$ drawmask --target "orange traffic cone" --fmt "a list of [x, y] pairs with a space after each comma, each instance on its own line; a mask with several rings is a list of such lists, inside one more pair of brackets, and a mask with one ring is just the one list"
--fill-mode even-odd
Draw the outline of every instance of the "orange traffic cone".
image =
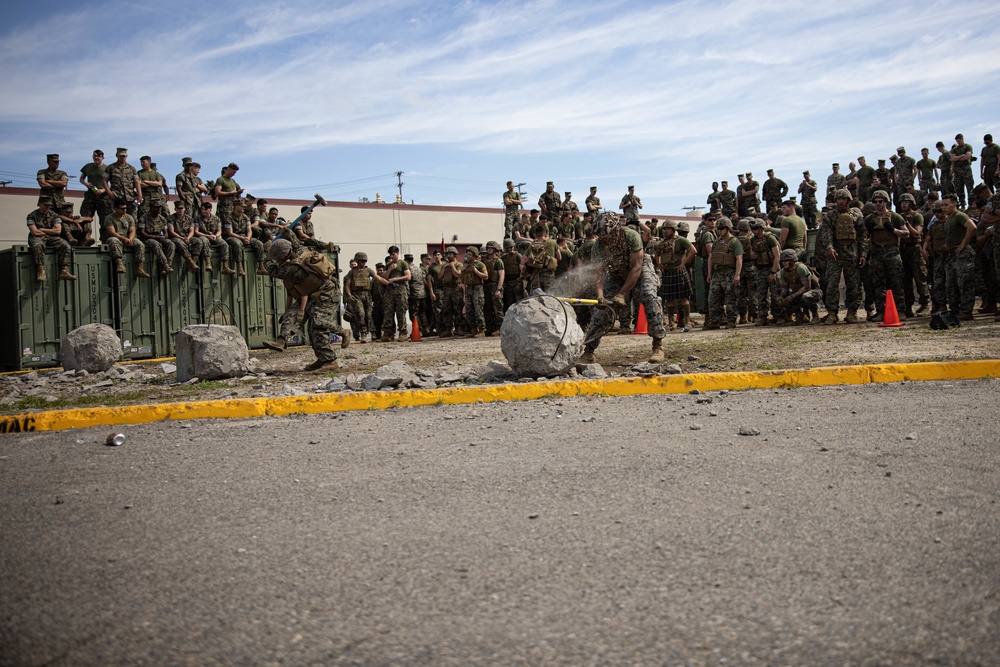
[[883, 314], [883, 322], [878, 325], [878, 327], [895, 327], [904, 326], [905, 323], [900, 322], [892, 290], [888, 288], [885, 295], [885, 306]]
[[648, 335], [648, 326], [643, 304], [640, 304], [636, 321], [636, 326], [634, 332], [635, 335]]
[[410, 339], [409, 337], [410, 342], [419, 342], [421, 339], [419, 328], [418, 320], [415, 316], [413, 319], [411, 332]]

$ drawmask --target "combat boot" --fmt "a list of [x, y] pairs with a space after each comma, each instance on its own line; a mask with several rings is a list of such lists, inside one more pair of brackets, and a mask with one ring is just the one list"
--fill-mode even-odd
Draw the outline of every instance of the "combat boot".
[[381, 337], [377, 340], [379, 341], [377, 342], [386, 343], [392, 342], [392, 338], [387, 334], [383, 333]]
[[993, 314], [997, 313], [997, 306], [995, 302], [993, 303], [986, 303], [982, 304], [978, 311], [981, 314]]
[[485, 338], [485, 329], [478, 329], [476, 332], [470, 335], [470, 338]]
[[666, 315], [667, 329], [671, 331], [675, 330], [675, 308], [672, 306], [666, 306]]
[[784, 315], [780, 314], [776, 314], [771, 323], [775, 325], [782, 325], [786, 323], [786, 319]]
[[88, 235], [84, 239], [82, 243], [83, 247], [89, 247], [95, 245], [96, 241], [93, 237]]
[[44, 283], [47, 279], [47, 276], [44, 267], [40, 265], [36, 267], [36, 282]]
[[150, 276], [145, 270], [143, 261], [136, 264], [136, 277], [141, 278], [149, 278]]
[[587, 347], [584, 352], [578, 360], [577, 363], [582, 365], [591, 364], [595, 363], [594, 349]]
[[823, 324], [828, 325], [836, 325], [839, 320], [839, 316], [837, 312], [830, 312], [822, 320]]
[[161, 276], [165, 276], [169, 275], [174, 272], [173, 271], [172, 267], [168, 265], [164, 265], [160, 273]]
[[438, 333], [438, 337], [443, 338], [448, 337], [452, 337], [452, 334], [453, 335], [451, 330], [444, 330]]
[[720, 325], [718, 324], [714, 324], [707, 322], [703, 325], [702, 329], [707, 331], [708, 330], [716, 330], [720, 329]]
[[242, 264], [237, 264], [236, 275], [240, 277], [245, 277], [246, 275], [245, 269], [243, 264], [241, 263]]
[[662, 345], [662, 339], [654, 338], [652, 341], [652, 350], [651, 355], [648, 360], [649, 363], [662, 363], [665, 359], [665, 354]]
[[184, 261], [189, 271], [193, 273], [197, 273], [199, 271], [199, 267], [192, 257], [187, 257]]
[[921, 303], [917, 310], [915, 312], [918, 316], [922, 314], [928, 310], [928, 304], [924, 303]]
[[257, 275], [269, 275], [269, 273], [263, 263], [259, 263], [256, 272]]
[[126, 272], [125, 265], [124, 267], [123, 259], [119, 258], [115, 258], [115, 272], [122, 274]]
[[68, 266], [60, 266], [60, 272], [58, 278], [60, 280], [72, 281], [76, 280], [76, 275], [71, 274]]
[[739, 315], [738, 321], [737, 324], [747, 324], [747, 312], [745, 311], [741, 311]]
[[205, 272], [212, 273], [213, 269], [210, 257], [203, 257], [203, 269]]
[[397, 341], [400, 342], [409, 342], [409, 338], [407, 334], [404, 332], [400, 332], [397, 337]]
[[871, 322], [875, 321], [877, 314], [874, 309], [866, 309], [866, 321]]
[[317, 360], [303, 369], [304, 371], [309, 372], [321, 370], [336, 370], [340, 368], [339, 362], [335, 359], [331, 360], [321, 360], [317, 359]]
[[281, 352], [285, 351], [287, 345], [286, 338], [280, 337], [275, 341], [264, 341], [263, 345], [268, 348], [275, 351]]
[[236, 272], [231, 268], [228, 260], [222, 260], [221, 267], [221, 274], [226, 275], [235, 275]]
[[754, 325], [759, 327], [764, 326], [768, 326], [769, 322], [767, 318], [768, 317], [761, 317], [755, 321]]
[[852, 311], [854, 310], [848, 312], [844, 320], [846, 324], [854, 324], [858, 322], [856, 311]]

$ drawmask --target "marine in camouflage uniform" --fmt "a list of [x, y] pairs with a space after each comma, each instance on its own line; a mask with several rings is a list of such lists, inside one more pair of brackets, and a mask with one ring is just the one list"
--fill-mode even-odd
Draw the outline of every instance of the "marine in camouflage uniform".
[[107, 172], [107, 165], [103, 164], [104, 152], [98, 149], [93, 152], [93, 161], [81, 167], [80, 183], [86, 187], [84, 198], [80, 211], [81, 215], [85, 217], [99, 216], [100, 228], [104, 226], [103, 220], [111, 214], [113, 202], [106, 182]]
[[216, 214], [222, 222], [227, 222], [232, 214], [235, 202], [241, 197], [243, 190], [233, 178], [239, 169], [238, 165], [232, 162], [223, 168], [221, 176], [215, 180], [214, 191], [217, 202]]
[[56, 211], [60, 219], [62, 227], [61, 236], [72, 246], [79, 246], [86, 247], [93, 246], [96, 242], [92, 233], [93, 218], [74, 215], [73, 210], [73, 203], [67, 201], [60, 210]]
[[931, 291], [932, 313], [947, 311], [946, 262], [947, 249], [946, 238], [946, 228], [944, 223], [943, 202], [938, 200], [932, 204], [932, 216], [927, 227], [924, 241], [923, 252], [925, 258], [928, 262], [928, 269], [931, 280]]
[[[990, 225], [986, 233], [991, 236], [993, 248], [994, 270], [1000, 281], [1000, 242], [996, 238], [1000, 231], [1000, 191], [993, 196], [983, 212], [983, 218]], [[994, 317], [996, 321], [1000, 321], [1000, 307]]]
[[554, 190], [554, 183], [550, 181], [546, 186], [546, 190], [539, 198], [538, 203], [539, 207], [548, 220], [553, 223], [557, 222], [562, 208], [562, 202], [559, 193]]
[[514, 225], [518, 222], [520, 210], [523, 206], [520, 193], [514, 189], [514, 185], [512, 181], [508, 181], [506, 185], [507, 189], [503, 194], [502, 198], [505, 211], [505, 219], [504, 223], [505, 231], [505, 238], [511, 238]]
[[521, 254], [516, 250], [516, 245], [512, 239], [504, 239], [504, 252], [502, 258], [504, 269], [503, 294], [503, 312], [505, 313], [508, 308], [523, 297], [521, 282]]
[[807, 225], [807, 229], [812, 230], [816, 228], [817, 222], [818, 205], [816, 194], [818, 187], [816, 181], [810, 178], [810, 173], [808, 170], [803, 172], [803, 179], [798, 188], [804, 219]]
[[976, 233], [976, 226], [966, 214], [958, 210], [956, 199], [957, 195], [953, 194], [943, 198], [943, 207], [946, 251], [945, 260], [946, 286], [949, 311], [963, 320], [972, 320], [976, 285], [975, 262], [975, 251], [972, 243]]
[[972, 146], [964, 142], [963, 134], [958, 134], [955, 139], [956, 143], [950, 152], [951, 174], [954, 192], [958, 196], [960, 208], [965, 209], [967, 200], [970, 204], [975, 200], [973, 193], [975, 186], [971, 162], [973, 153]]
[[153, 168], [150, 156], [143, 155], [140, 159], [141, 170], [137, 174], [140, 190], [142, 197], [139, 207], [140, 219], [148, 211], [151, 204], [156, 203], [160, 205], [161, 212], [165, 210], [166, 198], [164, 191], [165, 179], [160, 173]]
[[44, 268], [46, 249], [52, 249], [57, 252], [60, 269], [59, 280], [75, 280], [75, 276], [70, 273], [69, 268], [73, 263], [74, 259], [73, 249], [67, 241], [61, 237], [61, 223], [59, 217], [52, 211], [53, 201], [50, 196], [39, 196], [37, 208], [26, 216], [26, 225], [28, 229], [28, 244], [32, 254], [36, 268], [36, 281], [43, 284], [47, 278]]
[[408, 309], [411, 322], [416, 317], [421, 335], [430, 333], [430, 326], [424, 306], [426, 301], [426, 273], [422, 264], [414, 261], [413, 255], [408, 254], [403, 257], [409, 266], [411, 275], [408, 285]]
[[952, 178], [952, 169], [951, 154], [946, 148], [944, 143], [939, 141], [935, 146], [939, 153], [937, 160], [937, 164], [940, 174], [941, 197], [954, 193], [954, 184]]
[[[286, 240], [276, 240], [269, 250], [269, 260], [266, 264], [271, 276], [283, 281], [287, 293], [286, 310], [282, 323], [282, 338], [275, 344], [267, 344], [273, 349], [283, 349], [288, 334], [292, 333], [298, 324], [304, 322], [308, 329], [309, 340], [317, 359], [303, 370], [339, 369], [336, 350], [332, 337], [338, 334], [341, 338], [341, 348], [347, 348], [351, 339], [338, 323], [341, 297], [339, 282], [335, 273], [316, 289], [310, 289], [316, 283], [316, 276], [292, 260], [312, 252], [305, 249], [293, 254], [291, 243]], [[285, 320], [291, 323], [286, 329]], [[304, 311], [301, 306], [304, 300], [305, 304]]]
[[706, 203], [709, 209], [708, 212], [718, 214], [721, 210], [721, 204], [719, 200], [719, 182], [712, 182], [712, 192], [707, 196]]
[[623, 197], [620, 203], [619, 207], [623, 212], [626, 226], [638, 232], [639, 224], [639, 211], [642, 207], [641, 199], [634, 194], [634, 186], [630, 185], [627, 192]]
[[265, 255], [264, 244], [258, 239], [253, 237], [250, 219], [243, 211], [244, 205], [242, 201], [237, 200], [228, 221], [222, 222], [223, 236], [231, 251], [231, 255], [234, 259], [238, 276], [245, 276], [244, 248], [249, 247], [255, 254], [258, 262], [257, 275], [267, 275], [267, 270], [264, 266]]
[[913, 185], [916, 174], [916, 163], [914, 159], [906, 154], [905, 148], [901, 146], [897, 149], [897, 158], [894, 175], [893, 202], [898, 212], [900, 205], [900, 197], [909, 191], [909, 187]]
[[469, 246], [466, 255], [466, 262], [461, 275], [461, 281], [464, 288], [464, 315], [471, 337], [485, 337], [485, 318], [484, 314], [485, 300], [483, 288], [484, 281], [489, 277], [486, 265], [479, 260], [479, 250], [473, 246]]
[[185, 200], [180, 199], [175, 202], [175, 213], [168, 218], [167, 236], [175, 248], [175, 253], [180, 252], [188, 269], [192, 272], [198, 272], [197, 258], [208, 256], [208, 246], [206, 238], [195, 236], [196, 225], [193, 220], [188, 214]]
[[689, 327], [690, 301], [693, 291], [690, 279], [689, 268], [693, 263], [697, 253], [692, 243], [687, 239], [677, 235], [677, 221], [667, 219], [663, 227], [664, 240], [655, 242], [655, 264], [660, 270], [660, 294], [666, 307], [665, 319], [669, 330], [675, 330], [675, 312], [680, 311], [680, 321], [678, 325], [683, 331]]
[[487, 252], [485, 263], [488, 275], [484, 289], [485, 301], [485, 323], [487, 336], [497, 336], [502, 325], [504, 314], [505, 263], [501, 256], [501, 249], [499, 244], [493, 240], [486, 244]]
[[124, 200], [127, 204], [129, 214], [135, 215], [136, 211], [137, 190], [139, 186], [138, 173], [127, 161], [127, 149], [119, 147], [116, 152], [118, 160], [107, 167], [106, 176], [108, 185], [115, 200]]
[[[778, 296], [777, 275], [780, 266], [779, 261], [779, 246], [777, 238], [765, 229], [764, 221], [760, 219], [755, 219], [749, 223], [751, 228], [751, 235], [748, 246], [751, 261], [755, 268], [752, 287], [757, 309], [756, 325], [765, 327], [768, 323], [769, 299], [771, 303], [770, 310], [776, 321], [781, 316], [776, 306]], [[744, 261], [744, 266], [749, 262]]]
[[168, 230], [169, 224], [168, 218], [163, 214], [161, 204], [157, 201], [152, 201], [144, 213], [140, 213], [140, 217], [137, 226], [137, 233], [141, 240], [152, 252], [159, 264], [162, 276], [168, 275], [173, 272], [172, 263], [176, 252], [176, 248], [169, 238]]
[[[737, 324], [745, 324], [755, 322], [759, 312], [756, 294], [753, 289], [757, 272], [755, 263], [745, 258], [743, 259], [740, 283], [737, 289], [737, 298], [736, 307], [739, 318]], [[745, 218], [738, 221], [737, 236], [746, 254], [752, 237], [749, 218]]]
[[737, 214], [738, 207], [737, 202], [737, 194], [728, 188], [728, 181], [722, 181], [721, 184], [722, 189], [718, 195], [719, 206], [721, 210], [722, 215], [731, 218]]
[[[876, 211], [865, 217], [865, 226], [869, 236], [870, 251], [868, 267], [870, 274], [876, 311], [875, 321], [883, 321], [885, 316], [886, 291], [891, 289], [895, 304], [901, 304], [905, 302], [903, 290], [903, 264], [899, 249], [899, 239], [908, 236], [903, 218], [899, 214], [889, 210], [889, 200], [885, 193], [878, 191], [872, 195]], [[906, 319], [905, 312], [899, 312], [897, 306], [897, 312], [901, 321]]]
[[128, 203], [124, 200], [116, 200], [111, 214], [104, 220], [101, 234], [103, 242], [108, 245], [110, 254], [115, 264], [117, 273], [126, 273], [123, 261], [123, 254], [125, 250], [135, 253], [136, 271], [136, 276], [142, 278], [148, 278], [149, 274], [145, 270], [145, 244], [141, 241], [136, 239], [136, 221], [133, 215], [128, 213]]
[[200, 164], [196, 163], [189, 157], [182, 158], [183, 170], [175, 178], [175, 190], [179, 199], [185, 200], [186, 208], [190, 215], [195, 215], [199, 212], [202, 201], [202, 195], [207, 192], [207, 188], [196, 172], [200, 171]]
[[[621, 219], [613, 213], [605, 213], [597, 221], [599, 233], [591, 252], [594, 263], [594, 282], [598, 300], [603, 301], [605, 295], [613, 295], [612, 302], [615, 308], [621, 309], [625, 308], [625, 298], [638, 282], [648, 325], [648, 334], [652, 339], [652, 351], [649, 362], [661, 363], [666, 358], [661, 344], [666, 332], [652, 257], [644, 253], [644, 241], [638, 232], [623, 227]], [[612, 308], [600, 307], [594, 309], [592, 319], [585, 338], [585, 351], [579, 362], [585, 364], [594, 362], [594, 354], [604, 334], [614, 325], [614, 313]]]
[[708, 316], [703, 328], [707, 330], [718, 329], [725, 309], [727, 328], [735, 328], [737, 320], [737, 294], [741, 277], [744, 251], [741, 242], [731, 234], [733, 224], [729, 218], [721, 217], [715, 225], [719, 233], [718, 237], [712, 245], [708, 267], [709, 293]]
[[390, 260], [386, 265], [383, 275], [377, 278], [383, 287], [382, 294], [382, 304], [383, 314], [381, 342], [390, 342], [396, 334], [398, 328], [398, 341], [405, 341], [407, 334], [407, 312], [409, 297], [409, 290], [408, 283], [412, 275], [408, 264], [399, 258], [399, 248], [391, 245], [388, 250]]
[[222, 237], [222, 223], [218, 216], [212, 214], [210, 203], [206, 202], [202, 204], [201, 214], [198, 219], [195, 234], [204, 239], [205, 243], [203, 257], [204, 261], [203, 266], [204, 270], [211, 272], [213, 269], [211, 264], [210, 249], [215, 248], [219, 253], [222, 265], [221, 274], [232, 275], [236, 273], [229, 267], [229, 259], [230, 247]]
[[[427, 268], [427, 272], [429, 277], [430, 302], [433, 332], [437, 335], [441, 328], [441, 313], [443, 302], [443, 284], [441, 281], [442, 271], [444, 264], [441, 251], [434, 251], [434, 259]], [[510, 240], [504, 240], [506, 244]]]
[[824, 292], [827, 315], [824, 320], [826, 324], [836, 324], [838, 317], [841, 276], [847, 289], [846, 302], [847, 315], [845, 320], [848, 324], [857, 322], [856, 310], [861, 306], [861, 281], [860, 268], [865, 264], [868, 253], [868, 239], [861, 210], [850, 207], [851, 195], [845, 188], [835, 191], [836, 207], [828, 212], [820, 226], [816, 252], [827, 256], [824, 274], [825, 286]]
[[63, 193], [68, 184], [68, 176], [66, 172], [59, 169], [60, 159], [59, 154], [47, 154], [47, 167], [38, 171], [36, 177], [39, 187], [39, 196], [47, 196], [52, 199], [54, 211], [62, 211], [66, 203]]
[[778, 273], [778, 298], [775, 306], [783, 313], [786, 320], [791, 321], [794, 315], [794, 324], [801, 324], [807, 320], [809, 312], [815, 309], [824, 296], [818, 285], [818, 281], [804, 263], [797, 261], [797, 255], [793, 249], [785, 249], [780, 253], [780, 258], [783, 269]]
[[372, 289], [376, 281], [376, 275], [374, 270], [367, 266], [368, 257], [366, 253], [357, 252], [354, 257], [355, 264], [349, 271], [345, 281], [346, 304], [351, 313], [351, 321], [356, 339], [363, 343], [370, 332], [373, 305], [372, 298]]
[[591, 214], [592, 219], [597, 217], [601, 212], [602, 207], [600, 199], [597, 195], [597, 186], [590, 186], [590, 193], [585, 201], [587, 212]]
[[900, 214], [904, 221], [909, 235], [900, 241], [900, 253], [903, 265], [903, 290], [907, 317], [914, 317], [913, 306], [919, 300], [919, 307], [916, 314], [924, 313], [929, 303], [929, 291], [927, 281], [927, 267], [922, 252], [924, 225], [923, 216], [915, 210], [915, 199], [912, 194], [906, 193], [900, 196]]
[[454, 330], [461, 320], [464, 303], [464, 296], [461, 286], [460, 279], [463, 267], [462, 263], [456, 260], [457, 250], [454, 246], [448, 246], [445, 253], [445, 261], [440, 271], [441, 291], [439, 296], [441, 303], [441, 310], [438, 331], [440, 337], [449, 337], [455, 334]]
[[827, 178], [827, 189], [828, 193], [832, 188], [835, 192], [837, 190], [846, 189], [846, 176], [839, 171], [840, 167], [839, 163], [833, 163], [832, 166], [833, 171]]
[[936, 183], [935, 174], [937, 163], [929, 158], [929, 149], [923, 148], [921, 151], [921, 159], [916, 163], [916, 167], [918, 175], [919, 189], [922, 193], [926, 194], [935, 188]]
[[781, 179], [774, 177], [774, 169], [767, 169], [768, 179], [766, 179], [762, 187], [763, 197], [767, 206], [767, 210], [772, 210], [772, 207], [778, 207], [788, 194], [789, 188], [787, 184]]

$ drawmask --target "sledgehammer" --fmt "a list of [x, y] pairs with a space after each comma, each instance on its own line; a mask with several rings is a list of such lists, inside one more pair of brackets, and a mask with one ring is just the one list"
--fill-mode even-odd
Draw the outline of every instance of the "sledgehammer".
[[281, 238], [285, 231], [291, 232], [298, 223], [307, 215], [312, 212], [316, 206], [326, 206], [327, 204], [326, 200], [319, 194], [314, 194], [315, 201], [304, 210], [300, 215], [287, 225], [286, 229], [276, 234], [276, 238]]

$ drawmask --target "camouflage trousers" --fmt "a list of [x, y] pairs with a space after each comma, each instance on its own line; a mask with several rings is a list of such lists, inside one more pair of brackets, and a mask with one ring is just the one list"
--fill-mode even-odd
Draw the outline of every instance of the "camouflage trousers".
[[72, 246], [76, 246], [83, 245], [85, 239], [92, 238], [92, 222], [80, 222], [68, 223], [64, 221], [61, 226], [61, 237], [67, 241]]
[[[957, 196], [959, 200], [959, 208], [965, 209], [967, 201], [971, 203], [974, 199], [972, 194], [975, 187], [975, 181], [972, 172], [971, 167], [957, 168], [952, 168], [952, 177], [953, 191]], [[966, 192], [968, 195], [968, 200], [966, 197]]]
[[906, 308], [910, 310], [917, 301], [922, 305], [927, 305], [929, 301], [929, 296], [927, 268], [919, 244], [903, 244], [900, 251], [903, 267], [903, 290]]
[[[499, 331], [503, 321], [504, 311], [504, 296], [502, 287], [495, 282], [490, 282], [486, 284], [484, 292], [485, 298], [485, 312], [486, 328], [488, 332]], [[500, 294], [496, 295], [499, 288]]]
[[221, 261], [228, 262], [230, 258], [230, 246], [223, 238], [211, 239], [203, 237], [206, 242], [203, 256], [207, 261], [210, 257], [210, 250], [213, 248], [217, 250]]
[[735, 324], [737, 317], [737, 302], [739, 287], [733, 283], [735, 271], [728, 268], [718, 269], [713, 272], [709, 289], [708, 318], [706, 324], [720, 324], [723, 313], [724, 306], [727, 322]]
[[779, 307], [778, 310], [787, 317], [795, 313], [805, 311], [809, 311], [823, 301], [823, 292], [818, 288], [813, 288], [796, 297], [785, 307]]
[[[637, 284], [647, 320], [648, 335], [656, 340], [666, 337], [666, 330], [661, 303], [658, 293], [659, 284], [652, 263], [651, 257], [647, 255], [643, 258], [642, 270]], [[613, 326], [616, 314], [612, 308], [594, 307], [591, 320], [584, 343], [587, 348], [592, 350], [597, 348], [603, 335]], [[610, 301], [622, 288], [624, 281], [605, 272], [602, 280], [604, 296]]]
[[33, 256], [36, 267], [44, 267], [44, 257], [46, 249], [52, 249], [56, 251], [58, 256], [58, 263], [60, 267], [68, 267], [73, 264], [74, 260], [73, 250], [69, 243], [64, 239], [58, 236], [47, 235], [42, 237], [32, 236], [28, 236], [28, 244]]
[[931, 257], [931, 292], [932, 308], [933, 312], [938, 312], [947, 311], [948, 300], [946, 280], [946, 260], [944, 256], [939, 255]]
[[802, 203], [803, 213], [803, 217], [809, 230], [815, 229], [817, 226], [817, 209], [816, 202], [814, 201], [808, 203], [804, 201]]
[[863, 289], [863, 303], [866, 311], [870, 311], [874, 309], [875, 305], [875, 290], [872, 278], [870, 263], [866, 263], [866, 265], [860, 269], [861, 280]]
[[462, 309], [464, 305], [464, 297], [461, 285], [444, 285], [439, 297], [441, 300], [441, 315], [437, 331], [450, 333], [462, 320]]
[[162, 271], [171, 266], [176, 252], [176, 248], [169, 238], [155, 238], [153, 239], [145, 239], [144, 242], [146, 246], [156, 258]]
[[184, 259], [205, 257], [209, 256], [207, 240], [203, 237], [194, 236], [188, 243], [181, 239], [174, 238], [170, 239], [175, 248], [175, 255], [178, 251]]
[[412, 324], [413, 317], [417, 319], [420, 331], [422, 335], [430, 333], [431, 329], [427, 306], [428, 300], [426, 295], [415, 296], [411, 293], [408, 300], [409, 315]]
[[346, 305], [350, 314], [350, 319], [352, 326], [352, 332], [357, 340], [361, 340], [370, 333], [373, 305], [372, 301], [371, 290], [352, 288], [351, 296]]
[[757, 267], [753, 264], [748, 262], [743, 265], [740, 284], [737, 289], [737, 298], [736, 307], [738, 313], [746, 313], [755, 318], [759, 311], [758, 299], [754, 287], [757, 271]]
[[297, 334], [302, 331], [303, 324], [305, 317], [304, 312], [299, 306], [299, 300], [293, 300], [291, 305], [280, 318], [279, 337], [287, 341]]
[[399, 335], [406, 335], [408, 329], [407, 324], [408, 288], [402, 283], [394, 283], [383, 287], [382, 302], [383, 317], [382, 326], [382, 336], [394, 337], [398, 328]]
[[921, 192], [927, 193], [934, 189], [934, 187], [936, 184], [934, 178], [919, 178], [919, 188]]
[[861, 271], [858, 265], [859, 261], [856, 250], [852, 252], [846, 251], [839, 251], [837, 260], [826, 259], [824, 272], [825, 286], [824, 284], [825, 307], [828, 313], [834, 314], [838, 312], [840, 299], [840, 284], [842, 276], [846, 287], [846, 295], [845, 304], [847, 312], [856, 312], [861, 305]]
[[134, 239], [132, 245], [126, 245], [119, 239], [114, 237], [110, 237], [104, 241], [108, 246], [112, 259], [122, 259], [126, 250], [135, 253], [137, 267], [144, 267], [145, 263], [145, 252], [146, 246], [138, 239]]
[[519, 211], [516, 210], [512, 212], [505, 211], [504, 230], [504, 238], [512, 238], [512, 234], [513, 226], [519, 221]]
[[341, 296], [339, 287], [335, 280], [328, 280], [321, 289], [309, 296], [305, 314], [305, 318], [308, 329], [310, 343], [317, 359], [325, 361], [337, 359], [336, 349], [340, 345], [332, 340], [332, 335], [347, 336], [345, 330], [338, 324]]
[[778, 290], [777, 281], [773, 284], [770, 283], [770, 266], [758, 267], [753, 279], [753, 292], [756, 303], [756, 314], [759, 319], [763, 319], [768, 316], [769, 308], [769, 296], [771, 305], [770, 309], [771, 315], [777, 315], [777, 309], [775, 306], [778, 296]]
[[952, 172], [950, 170], [946, 172], [942, 170], [941, 175], [941, 180], [940, 185], [942, 198], [946, 195], [955, 193], [955, 188], [952, 176]]
[[[241, 238], [228, 237], [226, 241], [237, 266], [244, 266], [244, 261], [244, 245]], [[255, 253], [258, 263], [263, 263], [265, 259], [265, 255], [262, 242], [255, 238], [251, 238], [248, 247]]]
[[983, 305], [993, 304], [997, 303], [998, 295], [998, 274], [996, 273], [994, 261], [994, 252], [995, 240], [991, 236], [986, 242], [983, 247], [976, 249], [976, 263], [979, 275], [982, 277], [984, 290], [981, 293], [982, 301]]
[[83, 217], [94, 217], [96, 215], [101, 227], [104, 227], [103, 221], [113, 213], [113, 202], [111, 198], [104, 194], [98, 195], [88, 188], [85, 192], [83, 201], [80, 208], [80, 215]]
[[483, 285], [467, 285], [465, 291], [464, 309], [465, 311], [465, 320], [470, 330], [475, 331], [485, 330], [486, 325], [484, 316], [485, 300]]
[[554, 280], [554, 272], [549, 270], [531, 268], [526, 266], [522, 270], [522, 280], [525, 286], [526, 294], [530, 296], [537, 288], [547, 293]]
[[882, 246], [872, 243], [868, 268], [873, 294], [874, 304], [877, 312], [880, 316], [885, 312], [886, 290], [892, 290], [894, 301], [898, 309], [904, 304], [903, 283], [903, 265], [898, 246], [892, 245]]
[[509, 280], [505, 279], [503, 291], [503, 312], [505, 313], [507, 309], [523, 297], [523, 293], [521, 287], [521, 283], [519, 278]]
[[972, 315], [975, 299], [975, 252], [971, 245], [966, 247], [957, 255], [952, 251], [945, 259], [946, 288], [949, 311], [954, 314]]

